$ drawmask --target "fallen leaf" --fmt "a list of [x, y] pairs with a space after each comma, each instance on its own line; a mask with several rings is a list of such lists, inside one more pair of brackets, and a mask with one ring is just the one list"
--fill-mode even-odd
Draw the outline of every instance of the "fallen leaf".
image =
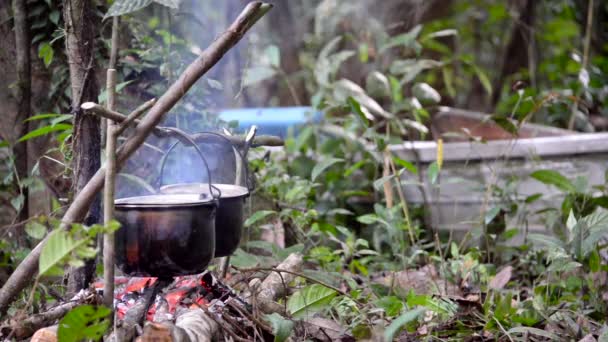
[[336, 322], [332, 320], [327, 319], [318, 317], [311, 318], [313, 319], [306, 320], [305, 324], [307, 325], [307, 332], [317, 339], [322, 340], [326, 340], [329, 338], [334, 341], [339, 339], [343, 334], [345, 329]]
[[587, 335], [580, 340], [578, 341], [581, 342], [595, 342], [597, 341], [592, 334], [589, 334]]
[[503, 289], [509, 281], [511, 279], [512, 273], [512, 268], [511, 266], [507, 266], [499, 272], [496, 275], [488, 284], [489, 288], [496, 290]]

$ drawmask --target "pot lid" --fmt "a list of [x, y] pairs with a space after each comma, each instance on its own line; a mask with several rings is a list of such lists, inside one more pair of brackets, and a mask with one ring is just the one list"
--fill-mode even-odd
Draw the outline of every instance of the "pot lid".
[[[163, 186], [159, 189], [161, 193], [170, 194], [201, 194], [209, 197], [209, 187], [208, 183], [179, 183], [177, 184], [172, 184]], [[212, 186], [220, 190], [221, 193], [220, 198], [231, 198], [249, 195], [249, 191], [246, 187], [232, 184], [219, 184], [213, 183]]]
[[115, 199], [115, 206], [120, 207], [164, 207], [187, 206], [196, 206], [213, 202], [212, 198], [206, 194], [191, 194], [181, 193], [170, 194], [164, 193], [166, 194], [161, 194], [142, 196]]

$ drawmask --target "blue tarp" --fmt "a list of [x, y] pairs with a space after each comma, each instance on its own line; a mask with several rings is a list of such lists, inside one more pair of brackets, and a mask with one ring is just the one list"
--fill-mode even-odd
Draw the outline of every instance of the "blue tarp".
[[286, 138], [289, 128], [293, 128], [295, 133], [298, 126], [307, 122], [320, 122], [323, 113], [314, 111], [311, 107], [275, 107], [271, 108], [248, 108], [223, 110], [219, 112], [219, 117], [223, 120], [228, 122], [238, 120], [238, 131], [245, 131], [254, 124], [258, 127], [258, 134], [274, 135]]

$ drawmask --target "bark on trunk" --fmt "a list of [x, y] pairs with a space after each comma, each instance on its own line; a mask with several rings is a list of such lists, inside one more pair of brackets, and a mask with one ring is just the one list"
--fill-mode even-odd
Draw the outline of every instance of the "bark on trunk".
[[[74, 190], [77, 195], [100, 167], [100, 124], [99, 119], [93, 116], [87, 115], [79, 108], [81, 104], [88, 101], [96, 101], [99, 91], [94, 71], [95, 65], [94, 59], [96, 28], [100, 27], [100, 19], [94, 12], [94, 7], [91, 2], [83, 0], [65, 0], [63, 14], [66, 27], [66, 53], [68, 57], [72, 96], [72, 112], [75, 116], [73, 144], [74, 158], [73, 162], [74, 174]], [[73, 294], [86, 287], [92, 278], [95, 267], [94, 260], [90, 260], [84, 267], [70, 270], [68, 285], [68, 293]], [[88, 225], [100, 222], [100, 201], [99, 195], [92, 205], [85, 219], [84, 224]]]
[[[24, 121], [30, 116], [31, 110], [31, 79], [30, 56], [30, 38], [26, 2], [22, 0], [13, 0], [12, 2], [14, 21], [16, 55], [17, 83], [15, 89], [16, 90], [17, 112], [14, 125], [16, 138], [23, 136], [28, 132], [28, 124]], [[28, 165], [27, 142], [16, 143], [14, 147], [15, 161], [15, 166], [20, 180], [23, 179], [28, 175]], [[18, 221], [24, 221], [29, 217], [28, 202], [28, 190], [25, 186], [22, 190], [24, 197], [23, 205], [18, 215]]]

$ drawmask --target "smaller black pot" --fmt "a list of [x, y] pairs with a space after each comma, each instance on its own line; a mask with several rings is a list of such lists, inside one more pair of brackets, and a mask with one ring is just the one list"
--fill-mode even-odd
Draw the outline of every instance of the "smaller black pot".
[[[231, 255], [238, 247], [242, 233], [244, 221], [244, 209], [245, 199], [249, 196], [249, 192], [247, 188], [240, 186], [228, 184], [213, 184], [221, 193], [215, 221], [215, 257], [223, 257]], [[202, 194], [208, 197], [209, 191], [209, 185], [205, 183], [179, 183], [160, 187], [160, 192], [166, 194]]]

